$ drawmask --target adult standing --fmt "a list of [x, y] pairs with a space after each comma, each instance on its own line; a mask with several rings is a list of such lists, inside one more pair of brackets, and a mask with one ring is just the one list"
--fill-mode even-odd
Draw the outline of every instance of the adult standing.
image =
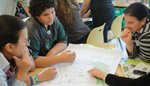
[[107, 34], [108, 30], [110, 30], [113, 20], [115, 17], [114, 8], [112, 2], [112, 0], [84, 0], [81, 11], [81, 16], [84, 16], [90, 9], [91, 13], [90, 11], [93, 21], [93, 28], [103, 25], [105, 22], [106, 24], [104, 30], [104, 42], [107, 42]]

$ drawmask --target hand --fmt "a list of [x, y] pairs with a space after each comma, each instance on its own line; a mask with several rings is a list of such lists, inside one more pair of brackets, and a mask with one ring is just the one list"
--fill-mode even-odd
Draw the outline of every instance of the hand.
[[67, 51], [64, 51], [59, 54], [58, 55], [60, 59], [60, 60], [62, 63], [73, 62], [74, 61], [76, 56], [74, 51], [69, 50], [65, 50]]
[[89, 69], [89, 73], [93, 76], [101, 79], [104, 80], [106, 76], [106, 73], [102, 71], [95, 68], [94, 68], [90, 70]]
[[30, 58], [29, 55], [28, 49], [26, 49], [20, 58], [19, 58], [15, 56], [13, 56], [13, 58], [15, 61], [17, 68], [17, 79], [22, 80], [20, 81], [24, 81], [26, 75], [28, 71], [32, 68], [33, 64], [33, 63]]
[[127, 28], [125, 28], [121, 35], [122, 40], [127, 44], [130, 44], [132, 41], [132, 32]]
[[31, 15], [29, 11], [29, 7], [27, 6], [25, 7], [24, 8], [24, 9], [28, 16], [32, 16]]
[[55, 78], [53, 77], [55, 77], [57, 73], [55, 68], [51, 67], [50, 67], [48, 68], [47, 68], [39, 73], [38, 75], [40, 82], [45, 81], [51, 80]]

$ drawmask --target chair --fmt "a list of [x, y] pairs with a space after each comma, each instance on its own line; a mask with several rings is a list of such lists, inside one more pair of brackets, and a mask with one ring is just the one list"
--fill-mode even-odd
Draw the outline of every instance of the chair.
[[123, 50], [123, 46], [122, 46], [120, 38], [119, 38], [121, 34], [121, 30], [122, 26], [123, 15], [119, 15], [121, 16], [116, 17], [112, 24], [111, 28], [112, 29], [108, 31], [108, 39], [107, 37], [108, 41], [109, 41], [113, 39], [117, 38], [120, 44], [121, 49]]
[[87, 40], [87, 44], [89, 44], [95, 46], [99, 46], [101, 44], [99, 43], [104, 43], [103, 32], [103, 31], [105, 24], [102, 24], [104, 25], [94, 28], [89, 34]]

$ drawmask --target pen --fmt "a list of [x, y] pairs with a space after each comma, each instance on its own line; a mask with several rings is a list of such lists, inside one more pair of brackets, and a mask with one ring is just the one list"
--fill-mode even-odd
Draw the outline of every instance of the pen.
[[143, 75], [141, 76], [148, 74], [150, 72], [147, 72], [139, 70], [134, 70], [133, 73], [139, 75]]

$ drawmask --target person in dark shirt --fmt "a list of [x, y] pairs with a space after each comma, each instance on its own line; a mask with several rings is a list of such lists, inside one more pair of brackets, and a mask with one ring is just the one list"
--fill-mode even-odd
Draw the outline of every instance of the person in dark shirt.
[[76, 0], [57, 0], [56, 14], [59, 19], [64, 26], [64, 28], [68, 36], [69, 43], [79, 44], [80, 43], [86, 43], [87, 38], [89, 33], [91, 30], [82, 20], [81, 16], [79, 12], [79, 7], [77, 2], [74, 1]]
[[107, 33], [111, 28], [112, 23], [115, 17], [115, 13], [114, 8], [112, 2], [112, 0], [84, 0], [81, 11], [80, 13], [82, 17], [86, 17], [84, 15], [87, 13], [91, 13], [91, 16], [93, 20], [93, 28], [101, 26], [105, 23], [106, 23], [105, 27], [104, 28], [104, 42], [105, 42], [109, 41], [107, 39]]

